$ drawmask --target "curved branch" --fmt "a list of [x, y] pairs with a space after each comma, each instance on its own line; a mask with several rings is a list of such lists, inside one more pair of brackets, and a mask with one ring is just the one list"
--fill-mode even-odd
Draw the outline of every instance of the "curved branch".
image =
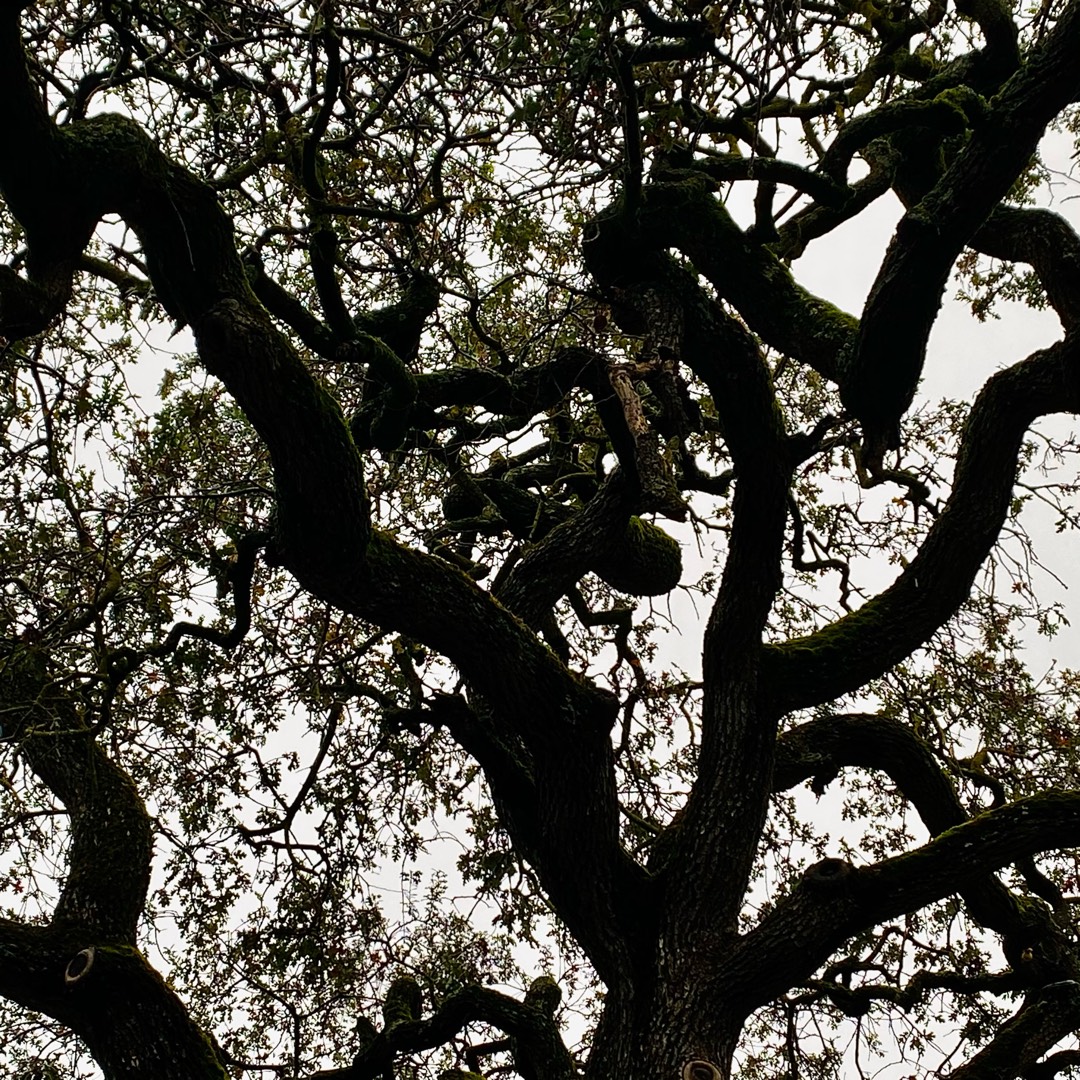
[[786, 790], [807, 779], [814, 777], [814, 789], [820, 794], [841, 768], [851, 766], [878, 770], [887, 774], [907, 798], [911, 800], [931, 835], [936, 835], [965, 821], [968, 816], [960, 803], [953, 786], [940, 768], [928, 746], [903, 724], [886, 716], [859, 713], [833, 715], [810, 721], [783, 733], [778, 737], [772, 788], [774, 792]]
[[857, 1017], [866, 1015], [874, 1001], [886, 1001], [906, 1010], [921, 1000], [932, 990], [946, 990], [953, 993], [970, 995], [979, 993], [1012, 994], [1025, 988], [1026, 983], [1019, 973], [1010, 971], [977, 975], [969, 975], [953, 972], [917, 971], [904, 986], [868, 983], [853, 988], [830, 979], [842, 967], [839, 963], [826, 973], [826, 981], [812, 983], [829, 1001], [847, 1015]]
[[[772, 791], [783, 790], [813, 775], [815, 790], [820, 793], [845, 765], [878, 770], [889, 776], [904, 796], [910, 800], [932, 837], [970, 820], [953, 787], [926, 744], [900, 721], [874, 714], [832, 715], [811, 721], [782, 734], [778, 740]], [[1003, 935], [1006, 954], [1014, 961], [1030, 946], [1041, 941], [1049, 947], [1046, 957], [1040, 949], [1041, 970], [1049, 972], [1057, 960], [1053, 940], [1058, 932], [1042, 907], [1022, 902], [992, 874], [960, 890], [972, 916], [984, 926]]]
[[997, 69], [1012, 71], [1020, 63], [1019, 32], [1011, 14], [1011, 6], [999, 0], [957, 0], [956, 7], [958, 13], [976, 22], [982, 32], [986, 42], [985, 52]]
[[1022, 1080], [1053, 1080], [1060, 1073], [1068, 1069], [1080, 1066], [1080, 1050], [1060, 1050], [1043, 1061], [1030, 1066], [1021, 1073]]
[[[910, 405], [923, 367], [926, 346], [952, 265], [961, 250], [1027, 166], [1049, 121], [1080, 94], [1080, 69], [1074, 61], [1080, 41], [1080, 4], [1070, 4], [1040, 49], [1004, 84], [970, 141], [930, 192], [902, 218], [867, 300], [854, 350], [841, 382], [841, 396], [847, 408], [863, 422], [865, 443], [878, 463], [885, 448], [897, 444], [899, 420]], [[972, 6], [996, 10], [997, 4], [985, 3]]]
[[434, 1015], [425, 1020], [413, 1018], [389, 1024], [359, 1053], [351, 1066], [312, 1074], [307, 1080], [376, 1080], [392, 1068], [395, 1057], [438, 1047], [448, 1042], [470, 1023], [485, 1023], [511, 1036], [516, 1070], [526, 1080], [573, 1080], [577, 1075], [576, 1067], [560, 1036], [554, 1017], [554, 1008], [558, 1001], [558, 988], [549, 977], [535, 980], [522, 1003], [496, 990], [475, 986], [464, 988], [447, 998]]
[[[675, 245], [726, 301], [732, 304], [754, 332], [771, 347], [806, 364], [836, 383], [841, 379], [844, 355], [856, 338], [858, 320], [796, 284], [789, 268], [772, 251], [744, 234], [712, 192], [710, 182], [690, 169], [677, 180], [665, 173], [663, 182], [650, 184], [643, 190], [641, 224], [644, 239], [664, 249]], [[611, 243], [603, 234], [611, 229], [611, 217], [600, 222], [601, 234], [596, 241]], [[683, 359], [692, 364], [689, 352]]]
[[669, 932], [689, 949], [697, 935], [733, 928], [751, 870], [768, 804], [768, 783], [774, 750], [776, 714], [757, 707], [761, 635], [782, 580], [782, 557], [788, 493], [794, 463], [770, 374], [753, 336], [690, 280], [682, 288], [685, 306], [685, 362], [705, 381], [713, 397], [736, 472], [728, 555], [703, 641], [702, 735], [697, 777], [667, 866], [665, 888], [670, 903]]
[[[610, 734], [617, 704], [614, 697], [571, 674], [521, 621], [466, 576], [441, 560], [407, 548], [377, 531], [369, 544], [368, 575], [352, 589], [338, 588], [326, 599], [385, 628], [399, 631], [442, 653], [458, 666], [483, 704], [476, 712], [481, 722], [461, 733], [461, 744], [485, 766], [501, 770], [510, 785], [516, 773], [535, 788], [535, 832], [523, 834], [507, 822], [515, 838], [520, 840], [556, 908], [605, 980], [612, 980], [629, 965], [629, 949], [648, 917], [645, 874], [625, 853], [619, 840], [619, 817]], [[585, 879], [581, 867], [590, 867]]]
[[1080, 324], [1080, 237], [1065, 218], [1047, 209], [998, 207], [971, 239], [971, 245], [974, 249], [992, 257], [1031, 265], [1066, 331], [1073, 330]]
[[[192, 1020], [182, 1002], [132, 945], [89, 936], [71, 927], [33, 927], [0, 918], [0, 994], [25, 1007], [49, 1015], [71, 1029], [82, 1039], [105, 1075], [120, 1080], [142, 1080], [149, 1075], [167, 1080], [189, 1080], [193, 1077], [228, 1080], [229, 1074], [213, 1041]], [[138, 1056], [132, 1054], [132, 1046], [138, 1046]], [[125, 1037], [116, 1038], [119, 1027]]]
[[[754, 258], [760, 250], [745, 240], [698, 176], [691, 172], [686, 180], [644, 189], [642, 214], [627, 217], [619, 201], [594, 220], [584, 248], [585, 261], [596, 282], [617, 301], [616, 316], [624, 323], [649, 318], [643, 299], [647, 287], [664, 288], [666, 298], [678, 298], [683, 334], [681, 358], [709, 387], [736, 472], [731, 538], [726, 564], [706, 632], [703, 655], [705, 689], [698, 777], [665, 863], [669, 947], [692, 951], [692, 942], [718, 925], [730, 932], [746, 886], [768, 804], [767, 782], [774, 750], [776, 713], [758, 709], [758, 662], [763, 628], [782, 580], [781, 566], [788, 488], [794, 463], [769, 372], [754, 337], [702, 289], [695, 277], [666, 252], [674, 243], [702, 269], [697, 259], [723, 261], [709, 246], [714, 233], [739, 246], [756, 267], [779, 267], [774, 257]], [[776, 277], [791, 284], [790, 274], [783, 267]], [[669, 212], [658, 215], [657, 194]]]
[[[999, 1028], [992, 1039], [970, 1061], [948, 1074], [948, 1080], [1011, 1080], [1015, 1077], [1038, 1075], [1038, 1059], [1063, 1038], [1075, 1032], [1080, 1024], [1080, 984], [1071, 979], [1050, 984], [1029, 995], [1020, 1010]], [[1043, 1069], [1042, 1075], [1055, 1075]]]
[[710, 154], [702, 159], [694, 160], [692, 167], [720, 183], [742, 180], [765, 181], [788, 186], [811, 197], [819, 205], [837, 210], [843, 207], [852, 196], [852, 190], [843, 183], [843, 176], [838, 172], [834, 174], [824, 169], [819, 172], [813, 172], [801, 165], [773, 157], [745, 157], [740, 154]]
[[[12, 212], [28, 232], [31, 284], [42, 274], [70, 278], [94, 227], [105, 214], [116, 211], [133, 227], [144, 247], [149, 277], [165, 309], [179, 322], [192, 325], [203, 365], [225, 384], [267, 445], [274, 468], [278, 499], [278, 525], [284, 557], [301, 582], [319, 582], [346, 551], [353, 562], [364, 550], [368, 527], [361, 463], [335, 400], [316, 382], [252, 294], [234, 242], [232, 224], [209, 186], [165, 157], [141, 128], [127, 117], [103, 115], [55, 129], [37, 101], [23, 60], [15, 5], [6, 5], [0, 26], [0, 90], [8, 101], [25, 101], [23, 108], [4, 110], [5, 135], [32, 149], [0, 159], [0, 188]], [[0, 333], [12, 334], [11, 326], [0, 325]]]
[[729, 957], [719, 957], [710, 982], [727, 1006], [745, 1016], [797, 982], [806, 979], [847, 938], [871, 926], [947, 897], [1015, 861], [1042, 851], [1075, 846], [1080, 842], [1080, 792], [1049, 791], [991, 810], [942, 834], [919, 849], [861, 869], [832, 858], [809, 868], [798, 886], [743, 939]]
[[226, 577], [232, 588], [234, 615], [233, 626], [226, 632], [200, 624], [182, 621], [172, 626], [164, 642], [145, 650], [144, 656], [162, 657], [174, 652], [183, 638], [190, 637], [210, 642], [227, 651], [235, 649], [247, 634], [251, 623], [251, 590], [257, 555], [269, 542], [269, 536], [261, 532], [249, 532], [236, 542], [236, 560], [229, 568]]
[[[448, 426], [437, 410], [459, 405], [469, 405], [511, 419], [519, 418], [522, 427], [538, 413], [552, 407], [566, 394], [578, 386], [592, 394], [598, 412], [624, 468], [633, 468], [632, 443], [623, 418], [606, 382], [603, 357], [592, 350], [569, 345], [557, 350], [549, 360], [505, 374], [499, 371], [480, 367], [456, 367], [415, 376], [416, 397], [405, 425], [418, 432]], [[349, 421], [356, 445], [364, 450], [372, 445], [372, 430], [378, 418], [379, 401], [367, 401]]]
[[1037, 417], [1063, 411], [1080, 411], [1080, 335], [1072, 335], [989, 379], [973, 405], [963, 434], [951, 496], [929, 532], [923, 546], [894, 584], [854, 613], [806, 637], [764, 648], [762, 686], [781, 712], [832, 700], [859, 688], [908, 656], [953, 615], [968, 595], [972, 581], [997, 538], [1009, 508], [1020, 446], [1027, 428]]
[[885, 141], [866, 148], [861, 155], [871, 170], [866, 176], [851, 185], [851, 196], [841, 208], [813, 205], [798, 212], [778, 229], [778, 242], [773, 248], [780, 258], [789, 261], [799, 258], [811, 241], [829, 233], [840, 224], [856, 216], [891, 189], [900, 156]]
[[51, 921], [54, 926], [76, 928], [92, 940], [113, 940], [133, 944], [149, 885], [153, 841], [150, 818], [130, 778], [100, 748], [74, 702], [51, 681], [49, 659], [31, 647], [15, 645], [0, 662], [0, 699], [4, 715], [16, 719], [4, 729], [23, 759], [68, 810], [71, 836], [67, 875]]
[[872, 141], [893, 132], [915, 128], [927, 128], [940, 135], [963, 134], [968, 128], [973, 114], [977, 116], [981, 98], [971, 90], [961, 87], [948, 90], [930, 100], [904, 99], [887, 103], [846, 123], [828, 148], [820, 163], [821, 171], [832, 178], [843, 179], [852, 158]]
[[549, 533], [541, 542], [534, 546], [514, 568], [497, 594], [500, 601], [531, 626], [536, 627], [548, 615], [555, 602], [597, 563], [610, 558], [623, 538], [634, 502], [630, 488], [620, 471], [611, 475], [585, 507]]
[[[194, 1076], [225, 1079], [227, 1075], [213, 1045], [191, 1019], [184, 1006], [133, 946], [150, 879], [152, 834], [150, 818], [130, 778], [99, 748], [73, 701], [50, 680], [48, 659], [34, 649], [15, 647], [0, 662], [0, 707], [5, 715], [19, 717], [8, 733], [24, 761], [68, 809], [71, 838], [63, 887], [48, 927], [28, 926], [12, 920], [0, 920], [0, 995], [57, 1019], [82, 1038], [105, 1073], [121, 1080], [139, 1080], [149, 1070], [153, 1075], [178, 1080]], [[139, 1059], [132, 1059], [131, 1044], [139, 1045]], [[125, 1039], [115, 1038], [118, 1025], [125, 1031]]]

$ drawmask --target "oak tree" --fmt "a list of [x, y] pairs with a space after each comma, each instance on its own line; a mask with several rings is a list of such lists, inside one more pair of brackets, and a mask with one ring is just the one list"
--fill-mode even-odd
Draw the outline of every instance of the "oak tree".
[[[103, 1074], [108, 1078], [521, 1076], [527, 1080], [686, 1080], [831, 1075], [901, 1061], [903, 1075], [1051, 1078], [1076, 1068], [1080, 998], [1076, 672], [1027, 660], [1024, 644], [1064, 625], [1040, 575], [1032, 505], [1072, 529], [1073, 440], [1042, 418], [1080, 412], [1080, 237], [1047, 203], [1041, 141], [1075, 132], [1080, 85], [1080, 2], [981, 0], [470, 0], [206, 0], [0, 0], [0, 187], [5, 265], [0, 268], [0, 692], [3, 1056], [24, 1077]], [[960, 289], [979, 319], [1047, 306], [1061, 323], [1059, 340], [988, 375], [972, 403], [919, 395], [920, 379], [969, 357], [926, 352], [942, 303]], [[799, 284], [804, 253], [886, 204], [898, 220], [858, 315]], [[403, 867], [399, 903], [381, 893], [388, 867]]]

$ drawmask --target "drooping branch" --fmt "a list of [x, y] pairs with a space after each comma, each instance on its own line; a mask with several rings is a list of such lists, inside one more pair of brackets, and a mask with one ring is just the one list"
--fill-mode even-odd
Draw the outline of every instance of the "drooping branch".
[[[173, 316], [193, 326], [202, 359], [208, 370], [222, 379], [266, 443], [275, 468], [280, 556], [299, 577], [316, 582], [346, 561], [354, 565], [363, 552], [368, 527], [360, 462], [336, 403], [314, 379], [250, 293], [232, 238], [231, 224], [208, 188], [190, 174], [168, 162], [137, 126], [122, 117], [103, 116], [64, 129], [69, 201], [77, 202], [91, 221], [111, 210], [123, 214], [141, 236], [154, 287]], [[39, 211], [14, 198], [10, 206], [19, 218]]]
[[778, 739], [773, 784], [774, 792], [786, 790], [807, 779], [814, 778], [814, 789], [820, 793], [842, 768], [852, 766], [883, 771], [892, 779], [907, 798], [911, 800], [932, 836], [967, 820], [953, 786], [940, 768], [928, 746], [903, 724], [891, 718], [875, 714], [854, 713], [833, 715], [804, 723], [781, 734]]
[[1066, 331], [1075, 330], [1080, 323], [1080, 237], [1068, 222], [1059, 215], [1045, 209], [998, 206], [972, 238], [971, 246], [985, 255], [1010, 261], [1030, 264]]

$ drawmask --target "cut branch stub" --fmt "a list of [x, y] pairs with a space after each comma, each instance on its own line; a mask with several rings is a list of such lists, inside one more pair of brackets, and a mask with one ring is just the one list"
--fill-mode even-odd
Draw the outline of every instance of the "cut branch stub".
[[709, 1062], [700, 1059], [687, 1062], [682, 1071], [682, 1080], [723, 1080], [722, 1074], [716, 1066]]
[[95, 949], [92, 945], [81, 950], [72, 957], [65, 969], [64, 976], [64, 984], [69, 987], [74, 985], [84, 978], [92, 969], [95, 957]]
[[421, 989], [416, 980], [410, 976], [403, 976], [393, 981], [388, 990], [384, 1001], [383, 1014], [385, 1028], [389, 1030], [401, 1023], [420, 1019], [423, 1001]]

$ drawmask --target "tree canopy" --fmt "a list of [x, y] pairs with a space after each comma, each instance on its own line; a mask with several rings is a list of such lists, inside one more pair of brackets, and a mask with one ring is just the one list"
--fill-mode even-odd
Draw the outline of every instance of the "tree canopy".
[[[1053, 414], [1080, 414], [1080, 236], [1047, 202], [1057, 181], [1038, 154], [1049, 131], [1063, 145], [1080, 128], [1080, 0], [764, 0], [239, 1], [0, 0], [0, 224], [7, 263], [0, 267], [0, 851], [0, 1057], [21, 1077], [210, 1078], [717, 1080], [894, 1073], [972, 1079], [1061, 1076], [1079, 1067], [1080, 998], [1078, 696], [1070, 657], [1024, 647], [1065, 625], [1039, 561], [1038, 529], [1075, 527], [1076, 443]], [[926, 352], [941, 306], [959, 289], [979, 320], [1047, 307], [1061, 323], [1059, 340], [991, 373], [972, 403], [918, 393], [923, 376], [974, 358]], [[799, 284], [799, 259], [840, 230], [866, 255], [860, 216], [889, 203], [899, 219], [859, 314]]]

